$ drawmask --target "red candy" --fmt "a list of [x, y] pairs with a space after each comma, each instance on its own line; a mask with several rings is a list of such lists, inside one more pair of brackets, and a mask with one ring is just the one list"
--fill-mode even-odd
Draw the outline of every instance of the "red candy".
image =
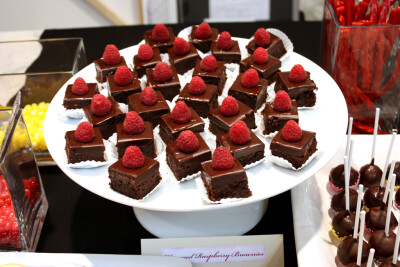
[[110, 44], [106, 46], [103, 55], [103, 61], [108, 65], [115, 65], [121, 62], [121, 57], [118, 48], [114, 45]]
[[172, 75], [172, 71], [170, 67], [167, 63], [163, 62], [158, 62], [153, 71], [153, 75], [155, 80], [158, 82], [165, 82], [171, 79]]
[[189, 85], [189, 92], [194, 95], [199, 95], [204, 93], [206, 89], [206, 87], [205, 83], [202, 78], [198, 76], [194, 76], [191, 81]]
[[152, 39], [158, 42], [164, 42], [168, 40], [170, 36], [169, 37], [169, 32], [165, 25], [163, 24], [156, 24], [152, 31]]
[[234, 143], [240, 145], [247, 143], [250, 139], [250, 131], [244, 121], [236, 121], [230, 129], [229, 134], [229, 139]]
[[231, 35], [226, 31], [225, 31], [221, 33], [218, 39], [217, 45], [218, 43], [218, 48], [219, 48], [226, 51], [227, 50], [231, 49], [231, 48], [233, 44], [231, 37]]
[[138, 56], [140, 60], [145, 61], [150, 60], [153, 56], [153, 51], [151, 47], [147, 44], [142, 44], [139, 48], [138, 52]]
[[260, 28], [255, 32], [254, 36], [254, 40], [256, 45], [258, 46], [262, 46], [264, 47], [270, 44], [270, 35], [265, 29], [261, 28]]
[[258, 84], [259, 80], [259, 77], [257, 71], [253, 69], [248, 69], [243, 75], [241, 80], [241, 84], [245, 87], [250, 88], [254, 87]]
[[98, 116], [103, 116], [109, 113], [111, 109], [112, 105], [110, 100], [108, 98], [101, 94], [97, 94], [95, 95], [94, 95], [91, 101], [91, 108], [94, 114]]
[[214, 169], [223, 170], [229, 169], [233, 167], [233, 163], [234, 163], [233, 157], [229, 151], [225, 147], [221, 146], [217, 148], [216, 148], [213, 154], [212, 159], [212, 165]]
[[305, 80], [306, 78], [306, 72], [301, 64], [297, 64], [293, 66], [289, 74], [289, 80], [293, 82], [301, 82]]
[[199, 147], [199, 142], [197, 138], [193, 132], [189, 130], [186, 130], [181, 132], [177, 140], [177, 145], [180, 151], [187, 153], [191, 153], [197, 151], [197, 150]]
[[190, 121], [191, 119], [191, 111], [183, 101], [178, 101], [172, 111], [171, 114], [173, 121], [177, 123], [185, 123]]
[[174, 43], [174, 51], [176, 55], [186, 55], [190, 50], [190, 46], [188, 42], [182, 38], [178, 37], [176, 37]]
[[201, 39], [203, 39], [209, 36], [211, 32], [211, 31], [210, 27], [208, 23], [202, 22], [197, 28], [195, 34], [195, 36]]
[[87, 84], [82, 77], [78, 77], [74, 82], [72, 86], [72, 93], [76, 95], [83, 95], [87, 93], [88, 92], [88, 88]]
[[268, 54], [266, 50], [262, 47], [258, 47], [254, 52], [253, 54], [253, 58], [255, 62], [259, 64], [263, 64], [267, 63], [268, 59]]
[[122, 161], [124, 167], [134, 169], [142, 167], [144, 164], [144, 157], [139, 147], [135, 146], [129, 146], [125, 151]]
[[231, 96], [227, 96], [223, 101], [220, 107], [220, 109], [221, 113], [225, 116], [232, 116], [236, 115], [239, 111], [239, 106], [235, 98]]
[[144, 122], [142, 118], [134, 111], [131, 111], [126, 114], [125, 119], [123, 123], [123, 129], [126, 133], [131, 134], [138, 134], [144, 132], [145, 128], [144, 127]]
[[212, 55], [208, 55], [201, 60], [200, 65], [200, 66], [202, 70], [210, 72], [215, 70], [217, 67], [217, 63], [216, 58]]
[[290, 110], [291, 106], [291, 101], [289, 96], [285, 91], [281, 90], [279, 91], [278, 91], [273, 102], [273, 109], [282, 112]]
[[116, 83], [117, 84], [121, 86], [125, 86], [133, 82], [133, 75], [129, 68], [125, 67], [127, 66], [122, 66], [117, 68], [114, 78]]
[[92, 125], [88, 122], [81, 122], [77, 127], [74, 133], [74, 136], [76, 140], [80, 142], [87, 143], [93, 140], [94, 138], [94, 130]]
[[143, 104], [150, 106], [154, 105], [156, 102], [156, 94], [153, 88], [151, 87], [147, 87], [145, 88], [144, 88], [140, 95], [140, 99]]
[[284, 126], [282, 129], [282, 135], [283, 139], [289, 142], [296, 142], [302, 139], [302, 131], [298, 124], [293, 120], [289, 120]]

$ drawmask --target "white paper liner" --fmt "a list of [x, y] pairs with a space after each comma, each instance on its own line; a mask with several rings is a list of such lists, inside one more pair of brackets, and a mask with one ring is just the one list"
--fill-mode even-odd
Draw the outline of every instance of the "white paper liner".
[[192, 30], [192, 26], [189, 26], [183, 29], [178, 33], [177, 37], [183, 38], [184, 40], [189, 41], [189, 35], [190, 35]]
[[61, 107], [59, 114], [60, 116], [64, 116], [71, 119], [82, 119], [85, 115], [83, 109], [67, 109], [62, 106]]
[[[265, 157], [255, 162], [248, 164], [244, 166], [244, 170], [245, 168], [246, 170], [256, 166], [260, 164], [266, 160], [266, 157], [264, 156]], [[265, 156], [265, 153], [264, 154]]]
[[285, 159], [272, 155], [273, 154], [268, 155], [268, 159], [274, 164], [282, 167], [285, 168], [297, 171], [302, 169], [302, 168], [306, 166], [319, 154], [319, 150], [318, 150], [313, 154], [308, 158], [308, 159], [302, 166], [297, 169], [292, 166], [292, 164]]
[[129, 111], [128, 105], [127, 104], [118, 102], [119, 106], [123, 113], [128, 113]]
[[225, 64], [226, 70], [226, 76], [227, 78], [224, 86], [222, 90], [222, 94], [218, 97], [218, 104], [221, 105], [223, 100], [228, 96], [228, 92], [230, 88], [237, 78], [240, 72], [239, 69], [239, 64], [233, 63], [227, 63]]
[[267, 28], [266, 30], [271, 33], [277, 36], [282, 39], [283, 44], [287, 52], [287, 53], [283, 55], [280, 59], [282, 61], [286, 60], [293, 52], [294, 48], [293, 44], [287, 35], [283, 32], [277, 29], [273, 28]]
[[243, 198], [224, 198], [218, 201], [213, 201], [208, 198], [208, 196], [207, 191], [201, 178], [197, 178], [195, 179], [196, 185], [200, 193], [201, 197], [203, 201], [209, 204], [221, 204], [230, 203], [242, 200]]

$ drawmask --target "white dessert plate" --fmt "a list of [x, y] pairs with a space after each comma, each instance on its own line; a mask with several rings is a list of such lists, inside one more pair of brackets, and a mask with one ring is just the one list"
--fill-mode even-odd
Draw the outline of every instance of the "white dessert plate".
[[[95, 82], [95, 69], [93, 63], [87, 66], [73, 77], [61, 88], [52, 101], [47, 112], [44, 125], [44, 136], [51, 156], [65, 174], [82, 187], [98, 195], [113, 201], [138, 208], [151, 210], [179, 212], [218, 209], [243, 205], [266, 199], [286, 191], [301, 183], [325, 166], [337, 151], [345, 135], [347, 122], [347, 109], [345, 101], [339, 88], [331, 77], [317, 65], [303, 56], [293, 52], [283, 63], [281, 71], [289, 71], [294, 64], [302, 64], [306, 70], [311, 73], [311, 77], [318, 86], [316, 108], [299, 110], [300, 125], [303, 129], [316, 132], [319, 154], [310, 164], [298, 171], [289, 170], [274, 165], [268, 161], [268, 154], [266, 161], [246, 171], [249, 178], [249, 186], [253, 193], [252, 197], [233, 202], [221, 204], [210, 204], [203, 201], [200, 192], [197, 188], [194, 180], [189, 181], [178, 184], [167, 179], [161, 186], [142, 201], [135, 200], [114, 191], [109, 187], [108, 165], [96, 168], [86, 169], [73, 169], [65, 166], [65, 131], [70, 130], [75, 130], [80, 120], [69, 119], [59, 115], [67, 84], [72, 84], [77, 77], [82, 77], [87, 82]], [[120, 51], [125, 58], [127, 62], [132, 62], [133, 55], [137, 53], [138, 44]], [[232, 38], [239, 41], [240, 51], [244, 51], [249, 39], [237, 38]], [[267, 139], [267, 146], [271, 139]]]

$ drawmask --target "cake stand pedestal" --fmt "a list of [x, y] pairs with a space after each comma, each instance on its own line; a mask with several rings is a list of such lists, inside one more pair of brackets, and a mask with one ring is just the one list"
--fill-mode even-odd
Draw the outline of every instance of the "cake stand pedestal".
[[134, 212], [139, 222], [147, 231], [160, 238], [198, 237], [213, 236], [234, 236], [243, 235], [254, 227], [261, 220], [265, 213], [268, 205], [268, 199], [230, 208], [225, 208], [202, 211], [184, 212], [173, 212], [149, 210], [133, 207]]

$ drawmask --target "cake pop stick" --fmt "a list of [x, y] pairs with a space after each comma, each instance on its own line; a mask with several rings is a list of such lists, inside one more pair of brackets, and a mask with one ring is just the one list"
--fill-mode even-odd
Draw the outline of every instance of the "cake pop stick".
[[374, 257], [375, 249], [371, 248], [370, 250], [368, 259], [366, 267], [372, 267], [372, 265]]
[[347, 137], [347, 141], [345, 155], [347, 156], [349, 152], [350, 147], [350, 143], [352, 130], [353, 121], [353, 117], [350, 117], [349, 119], [348, 130]]
[[354, 141], [352, 140], [351, 139], [349, 153], [347, 156], [348, 156], [348, 171], [347, 169], [349, 178], [350, 179], [351, 166], [352, 160], [353, 149], [354, 145]]
[[378, 129], [378, 124], [379, 120], [380, 110], [379, 108], [376, 108], [375, 120], [374, 127], [374, 133], [373, 142], [371, 158], [371, 163], [374, 158], [375, 158], [376, 144], [376, 140]]
[[388, 152], [384, 168], [380, 183], [380, 187], [383, 187], [384, 185], [385, 177], [387, 170], [387, 169], [390, 159], [394, 144], [396, 136], [396, 132], [395, 131], [392, 135], [392, 137]]
[[[389, 186], [391, 183], [392, 175], [388, 175], [388, 180], [387, 185], [385, 189], [383, 200], [383, 201], [386, 205], [387, 201], [387, 198], [390, 191], [388, 190], [390, 190], [390, 186]], [[389, 174], [393, 173], [394, 169], [395, 162], [393, 159], [391, 166], [389, 173]]]
[[394, 250], [393, 259], [392, 263], [395, 265], [396, 265], [398, 258], [399, 243], [400, 239], [400, 227], [398, 227], [396, 237], [395, 246]]
[[348, 163], [348, 157], [346, 156], [344, 156], [344, 165], [345, 183], [345, 200], [346, 210], [350, 211], [349, 202], [349, 180]]
[[[363, 186], [361, 183], [359, 186], [358, 193], [357, 204], [356, 211], [355, 224], [354, 228], [353, 237], [355, 240], [357, 237], [357, 236], [359, 225], [360, 212], [361, 206], [361, 201], [363, 193]], [[363, 226], [361, 223], [361, 227], [363, 228]]]
[[[385, 230], [385, 235], [388, 236], [389, 236], [389, 227], [391, 215], [393, 202], [394, 188], [395, 180], [393, 176], [390, 185], [390, 190], [389, 201], [387, 210]], [[392, 173], [389, 175], [394, 176], [394, 174]], [[389, 186], [389, 185], [390, 184], [386, 185]]]
[[[357, 263], [358, 266], [361, 266], [362, 250], [363, 241], [364, 233], [364, 227], [360, 227], [360, 231], [358, 243]], [[363, 226], [365, 222], [365, 213], [367, 213], [363, 210], [361, 213], [361, 220], [360, 225]]]

